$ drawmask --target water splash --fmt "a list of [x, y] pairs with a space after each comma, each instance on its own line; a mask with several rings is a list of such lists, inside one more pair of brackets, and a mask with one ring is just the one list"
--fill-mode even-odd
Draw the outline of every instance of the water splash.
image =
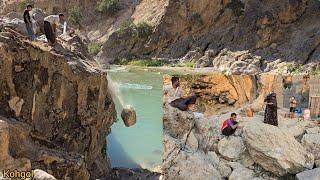
[[125, 106], [125, 105], [124, 101], [123, 96], [119, 88], [120, 84], [119, 86], [119, 83], [112, 80], [108, 74], [107, 78], [108, 82], [108, 87], [109, 91], [111, 94], [113, 98], [117, 98], [119, 101], [122, 108], [122, 110]]

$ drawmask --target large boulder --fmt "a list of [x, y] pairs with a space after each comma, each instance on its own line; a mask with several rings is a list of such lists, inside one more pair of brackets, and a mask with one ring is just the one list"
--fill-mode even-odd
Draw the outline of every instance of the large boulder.
[[313, 167], [314, 161], [314, 157], [311, 153], [307, 152], [305, 148], [295, 140], [293, 136], [284, 131], [277, 127], [262, 123], [255, 122], [251, 122], [245, 125], [244, 132], [244, 137], [247, 149], [248, 149], [249, 153], [254, 161], [261, 166], [266, 170], [271, 172], [276, 175], [281, 176], [288, 174], [294, 174]]
[[57, 180], [55, 177], [42, 170], [38, 169], [37, 169], [35, 170], [34, 171], [34, 175], [33, 179], [36, 180]]
[[127, 106], [124, 107], [122, 112], [121, 115], [122, 120], [123, 118], [124, 123], [126, 126], [127, 127], [133, 126], [136, 122], [136, 112], [132, 106], [127, 105]]
[[320, 160], [320, 133], [318, 134], [305, 134], [302, 139], [301, 142], [304, 147], [310, 152], [314, 155], [315, 160]]
[[185, 136], [184, 135], [190, 132], [194, 126], [195, 125], [195, 121], [194, 114], [187, 111], [181, 111], [178, 109], [173, 107], [168, 104], [167, 103], [164, 107], [164, 113], [163, 118], [164, 128], [172, 137], [181, 139]]
[[241, 137], [231, 136], [230, 137], [226, 137], [219, 141], [218, 146], [219, 153], [226, 159], [230, 160], [234, 160], [238, 159], [243, 152], [245, 152], [246, 149], [243, 141]]
[[296, 179], [301, 180], [319, 180], [320, 178], [320, 168], [318, 168], [314, 169], [305, 171], [302, 172], [297, 174], [296, 177]]
[[229, 177], [229, 180], [246, 180], [250, 179], [254, 177], [254, 172], [252, 170], [245, 168], [238, 168], [234, 170]]
[[167, 180], [185, 179], [202, 180], [220, 180], [222, 179], [220, 174], [205, 157], [204, 153], [198, 152], [191, 154], [193, 153], [188, 153], [184, 151], [181, 151], [176, 157], [171, 164], [171, 166], [168, 170], [164, 175]]

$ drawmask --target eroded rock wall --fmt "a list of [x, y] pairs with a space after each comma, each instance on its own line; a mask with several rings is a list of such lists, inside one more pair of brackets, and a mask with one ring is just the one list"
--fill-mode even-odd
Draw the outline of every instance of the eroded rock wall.
[[[270, 74], [266, 73], [258, 75], [227, 75], [219, 73], [213, 73], [215, 74], [199, 75], [198, 74], [192, 75], [184, 75], [180, 77], [180, 84], [184, 92], [184, 96], [187, 96], [194, 92], [199, 97], [193, 110], [207, 114], [214, 114], [223, 112], [227, 112], [231, 109], [250, 106], [255, 111], [263, 110], [264, 103], [264, 99], [271, 91], [275, 91], [277, 95], [278, 106], [282, 108], [288, 108], [289, 100], [291, 96], [296, 96], [299, 106], [306, 108], [309, 106], [309, 97], [319, 95], [318, 86], [316, 82], [319, 80], [319, 76], [313, 75], [299, 75], [293, 76]], [[164, 78], [164, 88], [170, 88], [171, 84], [171, 76], [167, 75]]]
[[[106, 42], [103, 49], [103, 56], [109, 59], [128, 57], [152, 57], [170, 59], [178, 59], [182, 62], [194, 62], [196, 67], [213, 67], [219, 70], [231, 70], [232, 73], [244, 72], [252, 74], [258, 73], [262, 71], [267, 72], [275, 70], [282, 72], [288, 70], [288, 65], [291, 63], [307, 65], [305, 69], [309, 69], [316, 68], [319, 64], [320, 60], [319, 55], [319, 33], [318, 28], [320, 25], [318, 20], [319, 14], [320, 2], [315, 0], [293, 0], [278, 1], [274, 0], [262, 1], [248, 0], [244, 1], [236, 0], [227, 0], [223, 1], [213, 0], [204, 0], [200, 2], [193, 0], [182, 1], [170, 0], [166, 3], [165, 9], [158, 24], [152, 24], [154, 27], [154, 31], [150, 36], [143, 39], [136, 39], [126, 36], [122, 36], [117, 33], [113, 34]], [[143, 11], [147, 13], [153, 12]], [[113, 48], [111, 52], [110, 47]]]
[[62, 43], [59, 51], [49, 49], [45, 43], [39, 42], [29, 42], [9, 28], [0, 33], [0, 113], [9, 126], [9, 153], [14, 158], [25, 158], [30, 160], [33, 168], [45, 170], [59, 179], [69, 178], [74, 179], [82, 179], [107, 177], [111, 169], [110, 164], [106, 156], [106, 138], [115, 119], [116, 114], [113, 102], [107, 88], [108, 84], [106, 75], [100, 71], [96, 62], [83, 56], [80, 52], [72, 52]]

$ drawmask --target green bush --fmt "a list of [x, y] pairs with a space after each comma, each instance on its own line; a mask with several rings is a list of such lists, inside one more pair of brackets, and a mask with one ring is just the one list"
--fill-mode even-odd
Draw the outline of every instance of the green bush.
[[120, 58], [122, 59], [116, 59], [113, 63], [113, 64], [118, 65], [129, 65], [127, 64], [131, 61], [130, 60], [125, 58]]
[[133, 35], [133, 37], [140, 38], [140, 39], [148, 37], [150, 34], [151, 36], [151, 34], [153, 30], [152, 26], [145, 22], [142, 22], [138, 23], [136, 26], [135, 24], [135, 28], [133, 32], [134, 32]]
[[193, 68], [195, 64], [194, 62], [188, 62], [184, 63], [179, 63], [174, 65], [174, 67], [186, 67]]
[[298, 74], [302, 72], [302, 65], [300, 64], [291, 64], [287, 66], [287, 69], [289, 73], [294, 74]]
[[105, 13], [113, 15], [119, 11], [120, 9], [120, 4], [119, 0], [99, 0], [97, 3], [97, 7], [96, 7], [99, 12], [101, 13]]
[[153, 27], [146, 22], [140, 22], [137, 24], [133, 24], [135, 23], [127, 21], [123, 23], [122, 23], [119, 31], [120, 35], [124, 35], [127, 34], [132, 37], [140, 39], [146, 38], [152, 34], [153, 28]]
[[24, 0], [20, 2], [19, 5], [20, 10], [22, 11], [27, 8], [25, 7], [30, 4], [33, 6], [34, 6], [35, 2], [34, 4], [34, 0]]
[[233, 13], [237, 16], [241, 16], [243, 14], [244, 10], [244, 3], [239, 0], [231, 0], [231, 2], [227, 5], [227, 9], [228, 8], [232, 9]]
[[121, 59], [119, 59], [115, 60], [114, 64], [119, 65], [129, 65], [133, 66], [150, 67], [156, 67], [163, 66], [165, 63], [163, 61], [150, 59], [133, 59], [131, 60], [123, 58]]
[[126, 21], [121, 24], [119, 32], [121, 36], [122, 35], [129, 34], [131, 37], [131, 33], [132, 35], [135, 28], [135, 24], [129, 21]]
[[101, 47], [102, 46], [98, 43], [93, 42], [89, 44], [88, 47], [88, 51], [90, 55], [97, 55], [100, 51]]
[[69, 21], [74, 25], [79, 27], [79, 28], [81, 27], [81, 23], [83, 16], [80, 8], [78, 7], [74, 7], [70, 9], [69, 12]]

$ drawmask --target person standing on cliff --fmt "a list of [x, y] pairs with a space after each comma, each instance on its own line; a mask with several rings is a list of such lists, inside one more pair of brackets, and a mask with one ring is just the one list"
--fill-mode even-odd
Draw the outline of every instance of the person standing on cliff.
[[277, 102], [276, 93], [272, 91], [269, 95], [268, 94], [264, 100], [266, 106], [265, 108], [264, 123], [270, 124], [271, 125], [278, 126], [277, 109]]
[[297, 105], [297, 100], [296, 102], [295, 96], [292, 96], [290, 99], [290, 118], [293, 119], [294, 117]]
[[32, 5], [29, 4], [24, 11], [23, 18], [25, 23], [28, 36], [31, 41], [33, 41], [35, 39], [35, 35], [34, 35], [32, 23], [30, 15], [30, 12], [32, 9], [33, 8]]
[[47, 39], [49, 44], [51, 45], [55, 45], [56, 41], [57, 29], [65, 20], [64, 14], [60, 13], [59, 15], [51, 15], [44, 18], [44, 29], [45, 35]]
[[183, 97], [183, 91], [181, 90], [180, 83], [180, 78], [175, 76], [174, 76], [171, 78], [172, 88], [169, 89], [168, 92], [164, 92], [169, 95], [169, 99], [168, 101], [171, 106], [177, 108], [182, 111], [186, 111], [191, 108], [190, 107], [190, 106], [196, 103], [197, 97], [197, 96], [192, 94], [192, 95], [187, 97]]

